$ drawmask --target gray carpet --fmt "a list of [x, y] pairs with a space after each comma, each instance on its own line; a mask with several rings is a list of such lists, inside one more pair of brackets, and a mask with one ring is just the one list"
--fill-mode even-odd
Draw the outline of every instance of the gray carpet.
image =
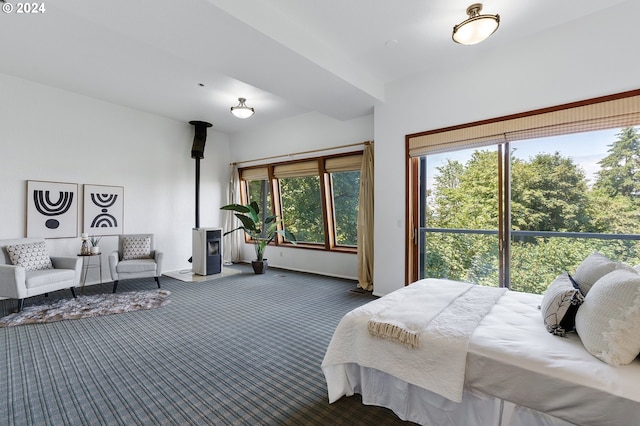
[[[171, 291], [171, 303], [158, 309], [131, 312], [114, 315], [0, 329], [0, 425], [385, 425], [404, 424], [390, 410], [363, 405], [358, 395], [328, 405], [326, 387], [320, 365], [333, 331], [344, 313], [373, 299], [371, 295], [352, 292], [355, 282], [273, 269], [265, 275], [255, 275], [243, 266], [233, 266], [241, 268], [243, 273], [201, 283], [187, 283], [166, 277], [161, 278], [162, 288]], [[153, 289], [156, 283], [149, 279], [120, 281], [119, 292]], [[110, 284], [86, 287], [85, 294], [110, 292]], [[0, 316], [8, 315], [15, 305], [15, 301], [0, 301]], [[47, 298], [40, 296], [26, 300], [25, 305], [45, 303]], [[48, 299], [68, 298], [69, 291], [52, 293]]]

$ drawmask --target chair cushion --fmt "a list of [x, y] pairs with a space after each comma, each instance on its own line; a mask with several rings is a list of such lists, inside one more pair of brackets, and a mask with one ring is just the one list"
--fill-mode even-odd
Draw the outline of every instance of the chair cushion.
[[128, 237], [123, 237], [123, 260], [142, 259], [151, 259], [151, 241], [150, 237], [140, 236], [130, 236]]
[[44, 241], [39, 242], [11, 245], [6, 246], [6, 250], [13, 265], [25, 267], [25, 271], [35, 271], [53, 269], [53, 266], [51, 261]]
[[115, 270], [119, 273], [131, 273], [148, 272], [152, 272], [156, 271], [157, 265], [153, 259], [137, 259], [133, 260], [124, 260], [118, 263]]
[[73, 280], [75, 279], [75, 271], [70, 269], [54, 269], [52, 270], [48, 270], [30, 271], [25, 274], [25, 284], [27, 288], [34, 288], [48, 285], [64, 281]]

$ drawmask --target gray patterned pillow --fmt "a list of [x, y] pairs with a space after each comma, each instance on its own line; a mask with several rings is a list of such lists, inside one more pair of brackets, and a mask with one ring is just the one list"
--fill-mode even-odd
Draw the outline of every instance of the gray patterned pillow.
[[626, 270], [616, 270], [604, 276], [594, 284], [577, 313], [576, 318], [576, 330], [585, 348], [593, 355], [605, 362], [614, 366], [628, 364], [634, 360], [640, 352], [640, 274], [630, 268]]
[[151, 244], [150, 237], [139, 236], [131, 237], [123, 237], [123, 260], [146, 259], [151, 258]]
[[585, 299], [568, 273], [563, 273], [556, 278], [549, 286], [544, 294], [541, 306], [541, 311], [545, 326], [548, 332], [560, 336], [564, 337], [566, 333], [573, 330], [575, 325], [575, 317], [579, 307]]
[[13, 265], [24, 267], [26, 271], [32, 271], [54, 269], [48, 253], [45, 241], [30, 243], [6, 246], [6, 250]]

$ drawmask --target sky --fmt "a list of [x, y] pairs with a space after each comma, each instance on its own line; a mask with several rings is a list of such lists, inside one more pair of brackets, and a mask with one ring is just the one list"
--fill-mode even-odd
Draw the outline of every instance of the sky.
[[[511, 143], [513, 154], [517, 159], [528, 160], [540, 153], [552, 153], [559, 152], [562, 156], [572, 158], [574, 163], [581, 166], [590, 186], [595, 182], [599, 168], [598, 162], [607, 155], [611, 144], [616, 141], [620, 128], [592, 132], [580, 133], [521, 141]], [[434, 177], [437, 172], [436, 168], [445, 165], [447, 159], [456, 160], [465, 164], [476, 149], [457, 151], [427, 156], [427, 186], [430, 190], [434, 182]], [[496, 150], [498, 149], [494, 146], [479, 149]]]

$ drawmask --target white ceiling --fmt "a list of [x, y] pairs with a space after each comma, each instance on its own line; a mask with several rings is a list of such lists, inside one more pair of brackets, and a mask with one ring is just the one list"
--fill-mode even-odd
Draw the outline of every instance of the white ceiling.
[[[474, 46], [460, 46], [451, 40], [452, 26], [466, 18], [465, 10], [473, 0], [109, 0], [44, 0], [45, 12], [37, 14], [2, 13], [0, 20], [0, 72], [183, 121], [204, 120], [214, 124], [214, 129], [226, 133], [250, 130], [270, 122], [313, 110], [343, 120], [371, 113], [376, 102], [384, 102], [384, 84], [415, 74], [462, 64], [483, 53], [621, 3], [638, 0], [486, 0], [483, 13], [500, 13], [501, 25], [497, 32], [485, 42]], [[228, 113], [239, 97], [246, 97], [248, 105], [256, 108], [256, 115], [243, 121]], [[17, 0], [5, 0], [16, 7]]]

